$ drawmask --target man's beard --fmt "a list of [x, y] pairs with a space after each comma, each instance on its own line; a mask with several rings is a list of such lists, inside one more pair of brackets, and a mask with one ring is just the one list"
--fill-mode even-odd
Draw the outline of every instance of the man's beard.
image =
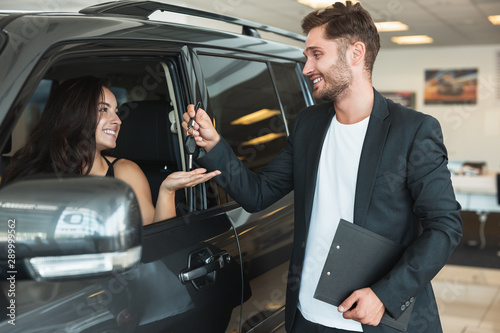
[[340, 99], [344, 98], [349, 92], [348, 88], [350, 87], [352, 80], [352, 73], [347, 64], [344, 57], [340, 57], [335, 64], [331, 66], [327, 73], [323, 77], [323, 81], [324, 85], [323, 89], [314, 92], [313, 95], [317, 100], [324, 100], [336, 102]]

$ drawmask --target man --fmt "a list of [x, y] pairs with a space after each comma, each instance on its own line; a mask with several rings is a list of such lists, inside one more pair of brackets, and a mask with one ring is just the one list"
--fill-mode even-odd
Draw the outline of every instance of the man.
[[[434, 118], [404, 107], [384, 98], [372, 87], [371, 76], [374, 62], [379, 49], [379, 35], [369, 14], [358, 3], [353, 5], [348, 1], [346, 5], [338, 3], [322, 11], [316, 11], [303, 18], [302, 27], [307, 35], [304, 53], [307, 59], [303, 73], [313, 81], [314, 97], [328, 102], [307, 108], [300, 113], [286, 146], [268, 166], [256, 174], [245, 169], [213, 127], [209, 118], [203, 110], [198, 110], [193, 128], [188, 130], [186, 121], [195, 115], [192, 104], [184, 115], [183, 128], [195, 136], [197, 144], [208, 152], [198, 160], [208, 169], [219, 169], [222, 173], [218, 180], [228, 193], [248, 211], [258, 211], [270, 205], [292, 190], [295, 196], [295, 234], [288, 279], [286, 310], [286, 332], [398, 332], [392, 328], [379, 324], [384, 311], [397, 319], [415, 302], [407, 332], [442, 332], [435, 300], [430, 281], [445, 264], [449, 256], [460, 240], [462, 228], [458, 204], [455, 199], [447, 166], [447, 156], [439, 124]], [[340, 218], [350, 221], [403, 245], [406, 249], [401, 258], [388, 275], [369, 287], [355, 291], [338, 308], [312, 298]]]

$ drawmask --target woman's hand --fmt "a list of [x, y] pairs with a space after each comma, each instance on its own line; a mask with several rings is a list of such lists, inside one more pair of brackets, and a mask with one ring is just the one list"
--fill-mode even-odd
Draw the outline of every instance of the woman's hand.
[[217, 170], [206, 174], [206, 169], [199, 168], [188, 172], [181, 171], [170, 174], [162, 183], [159, 192], [153, 221], [162, 221], [176, 216], [175, 199], [175, 191], [182, 188], [191, 187], [207, 181], [212, 178], [220, 174], [221, 172]]
[[206, 174], [206, 169], [202, 168], [198, 168], [188, 172], [181, 171], [175, 172], [169, 175], [163, 182], [161, 188], [170, 192], [175, 192], [176, 190], [188, 187], [192, 187], [207, 181], [216, 176], [220, 174], [221, 172], [217, 170]]

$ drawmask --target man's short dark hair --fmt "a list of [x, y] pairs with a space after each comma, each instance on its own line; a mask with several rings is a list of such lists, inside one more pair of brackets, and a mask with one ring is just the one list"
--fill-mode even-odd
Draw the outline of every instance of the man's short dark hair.
[[348, 45], [360, 41], [364, 43], [366, 47], [366, 57], [365, 55], [366, 69], [371, 76], [374, 63], [380, 47], [380, 37], [370, 14], [362, 7], [360, 3], [353, 4], [347, 0], [345, 6], [342, 2], [337, 2], [330, 6], [322, 10], [317, 10], [306, 15], [302, 21], [302, 29], [306, 35], [314, 28], [324, 26], [325, 38], [338, 40], [339, 44], [346, 47], [340, 51], [344, 52]]

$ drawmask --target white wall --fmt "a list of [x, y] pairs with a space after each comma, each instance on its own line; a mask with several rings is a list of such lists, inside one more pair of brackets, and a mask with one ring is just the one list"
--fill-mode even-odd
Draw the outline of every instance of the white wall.
[[[373, 86], [380, 91], [411, 91], [416, 93], [416, 103], [415, 108], [419, 111], [432, 115], [440, 121], [443, 130], [444, 140], [448, 150], [449, 160], [472, 161], [486, 161], [488, 171], [500, 171], [500, 91], [500, 84], [499, 79], [500, 71], [497, 67], [496, 60], [497, 53], [500, 52], [500, 45], [430, 48], [408, 48], [397, 50], [381, 50], [375, 63], [373, 75]], [[467, 68], [478, 68], [478, 99], [476, 105], [424, 105], [424, 74], [426, 69], [464, 69]]]

